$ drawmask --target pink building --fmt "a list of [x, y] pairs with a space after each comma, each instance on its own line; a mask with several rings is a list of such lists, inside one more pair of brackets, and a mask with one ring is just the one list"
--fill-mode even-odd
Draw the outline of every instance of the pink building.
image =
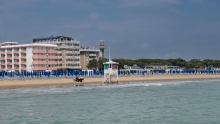
[[57, 70], [58, 61], [57, 52], [57, 45], [43, 44], [26, 44], [18, 45], [18, 43], [16, 42], [5, 42], [1, 44], [0, 52], [1, 56], [0, 61], [1, 59], [1, 71], [20, 71], [18, 72], [27, 71], [38, 71], [53, 70]]

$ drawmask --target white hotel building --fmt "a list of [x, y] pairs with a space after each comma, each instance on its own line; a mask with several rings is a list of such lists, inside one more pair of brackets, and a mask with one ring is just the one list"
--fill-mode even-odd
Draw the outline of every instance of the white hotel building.
[[18, 42], [5, 42], [1, 44], [0, 45], [0, 67], [1, 71], [16, 71], [20, 72], [25, 71], [38, 71], [53, 70], [57, 70], [57, 66], [58, 64], [57, 59], [58, 61], [57, 52], [57, 45], [43, 44], [26, 44], [18, 45]]

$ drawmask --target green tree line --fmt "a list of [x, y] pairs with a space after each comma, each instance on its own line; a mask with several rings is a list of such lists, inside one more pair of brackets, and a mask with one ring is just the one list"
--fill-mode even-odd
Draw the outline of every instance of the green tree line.
[[[202, 60], [198, 59], [192, 59], [188, 61], [185, 60], [180, 58], [176, 58], [178, 59], [144, 59], [130, 60], [120, 59], [112, 60], [119, 63], [119, 69], [123, 69], [124, 67], [124, 65], [133, 66], [135, 64], [142, 68], [144, 68], [146, 66], [165, 66], [163, 65], [172, 66], [179, 66], [187, 69], [194, 68], [203, 68], [207, 67], [211, 65], [214, 67], [220, 67], [220, 60], [216, 60], [206, 59]], [[90, 69], [96, 69], [103, 70], [103, 63], [108, 61], [108, 59], [104, 58], [99, 58], [99, 60], [94, 59], [89, 61], [89, 64], [86, 66]]]

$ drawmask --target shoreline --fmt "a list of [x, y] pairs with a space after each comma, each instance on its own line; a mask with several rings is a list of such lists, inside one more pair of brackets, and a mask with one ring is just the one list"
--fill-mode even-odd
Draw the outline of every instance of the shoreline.
[[[94, 84], [100, 84], [101, 86], [103, 78], [85, 78], [83, 82], [74, 82], [73, 79], [42, 79], [24, 80], [8, 80], [0, 81], [0, 90], [7, 89], [29, 88], [34, 88], [49, 87], [54, 86], [58, 87], [71, 86], [80, 86]], [[142, 83], [144, 82], [148, 83], [165, 81], [165, 82], [170, 81], [179, 81], [198, 80], [205, 80], [220, 79], [220, 75], [152, 75], [150, 76], [139, 76], [123, 77], [119, 77], [118, 82], [119, 83], [125, 83], [138, 82]], [[117, 82], [116, 77], [115, 79], [114, 77], [113, 82]]]

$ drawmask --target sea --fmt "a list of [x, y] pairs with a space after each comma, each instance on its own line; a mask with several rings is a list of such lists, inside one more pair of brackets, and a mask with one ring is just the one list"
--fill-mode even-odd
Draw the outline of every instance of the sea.
[[14, 89], [0, 90], [0, 124], [220, 124], [220, 80], [201, 80], [199, 81], [175, 81], [159, 82], [123, 83], [111, 85], [88, 85], [81, 87], [52, 87], [40, 88], [18, 89]]

